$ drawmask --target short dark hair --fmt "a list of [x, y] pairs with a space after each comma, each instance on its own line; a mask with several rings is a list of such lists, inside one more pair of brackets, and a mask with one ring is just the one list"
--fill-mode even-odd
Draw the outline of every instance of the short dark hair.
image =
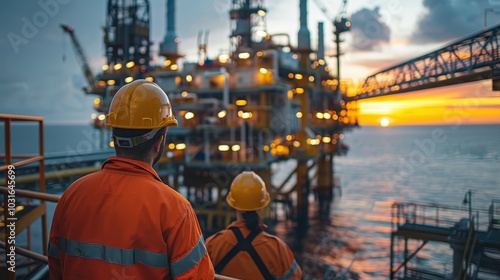
[[[157, 131], [153, 138], [146, 141], [136, 146], [129, 148], [125, 148], [115, 145], [115, 150], [118, 155], [122, 154], [127, 155], [135, 159], [139, 160], [143, 160], [149, 149], [151, 148], [158, 138], [165, 134], [166, 127], [164, 127]], [[140, 136], [145, 134], [151, 131], [151, 129], [131, 129], [113, 128], [113, 140], [116, 144], [116, 140], [115, 136], [128, 138]]]

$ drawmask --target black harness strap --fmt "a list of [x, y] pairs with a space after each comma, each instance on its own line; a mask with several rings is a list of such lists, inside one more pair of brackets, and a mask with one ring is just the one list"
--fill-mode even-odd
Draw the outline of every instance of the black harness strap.
[[244, 238], [240, 230], [236, 227], [231, 227], [230, 229], [234, 234], [237, 239], [238, 243], [227, 253], [215, 267], [215, 271], [220, 274], [224, 268], [240, 251], [244, 251], [248, 252], [254, 262], [265, 279], [274, 279], [267, 268], [255, 249], [251, 243], [253, 239], [261, 232], [253, 231], [246, 237], [248, 238]]

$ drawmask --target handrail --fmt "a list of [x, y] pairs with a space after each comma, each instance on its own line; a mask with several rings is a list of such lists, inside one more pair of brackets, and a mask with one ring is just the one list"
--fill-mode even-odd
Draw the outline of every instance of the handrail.
[[[14, 251], [20, 255], [36, 260], [41, 262], [48, 263], [48, 257], [44, 255], [25, 249], [21, 247], [16, 246]], [[1, 241], [0, 242], [0, 248], [6, 249], [6, 245], [5, 242]]]
[[[395, 202], [392, 206], [392, 214], [391, 225], [394, 230], [405, 224], [416, 224], [440, 227], [452, 227], [461, 217], [467, 213], [467, 210], [459, 207], [437, 205], [433, 204], [427, 204], [407, 203]], [[491, 210], [481, 209], [473, 209], [477, 212], [476, 223], [477, 229], [481, 228], [485, 229], [491, 223], [489, 219]], [[482, 215], [478, 216], [480, 212]]]
[[[58, 202], [61, 196], [59, 195], [53, 195], [34, 191], [30, 191], [26, 190], [16, 189], [16, 195], [23, 197], [25, 197], [37, 199], [41, 200], [54, 202]], [[4, 193], [8, 193], [9, 189], [6, 187], [0, 186], [0, 192]]]

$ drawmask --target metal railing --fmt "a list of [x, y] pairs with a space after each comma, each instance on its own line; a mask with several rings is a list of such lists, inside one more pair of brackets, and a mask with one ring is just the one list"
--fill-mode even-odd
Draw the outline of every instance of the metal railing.
[[[26, 226], [21, 222], [29, 220], [33, 221], [41, 217], [42, 221], [42, 246], [44, 254], [47, 255], [47, 221], [45, 200], [41, 200], [40, 204], [35, 208], [31, 210], [32, 215], [25, 215], [29, 217], [17, 219], [17, 212], [16, 203], [20, 194], [16, 188], [15, 173], [15, 169], [20, 166], [32, 163], [38, 162], [38, 170], [39, 176], [37, 181], [40, 193], [45, 193], [44, 134], [43, 117], [38, 117], [0, 114], [0, 121], [4, 122], [5, 148], [5, 154], [1, 156], [5, 164], [0, 167], [0, 172], [4, 173], [2, 185], [3, 201], [3, 214], [4, 228], [3, 241], [4, 245], [9, 243], [9, 237], [13, 234], [15, 235], [26, 228], [27, 232], [27, 250], [31, 250], [31, 230], [29, 221]], [[38, 124], [38, 154], [21, 155], [13, 154], [12, 149], [12, 132], [11, 130], [13, 122], [34, 122]], [[6, 269], [6, 275], [8, 280], [12, 280], [16, 279], [16, 274], [15, 270]], [[9, 267], [8, 263], [10, 250], [5, 250], [5, 260], [6, 268]], [[7, 221], [14, 222], [14, 229], [7, 228]], [[31, 205], [30, 200], [28, 196], [24, 205]]]
[[[429, 204], [405, 203], [396, 202], [392, 206], [392, 216], [391, 221], [392, 229], [396, 230], [403, 225], [413, 224], [424, 225], [446, 228], [453, 227], [461, 219], [465, 217], [469, 217], [469, 209], [458, 207]], [[490, 211], [486, 209], [472, 209], [472, 211], [475, 215], [475, 230], [487, 230], [491, 222]]]

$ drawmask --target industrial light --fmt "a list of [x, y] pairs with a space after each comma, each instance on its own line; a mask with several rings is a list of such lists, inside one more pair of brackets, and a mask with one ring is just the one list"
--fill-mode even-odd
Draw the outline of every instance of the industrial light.
[[258, 10], [258, 12], [257, 12], [259, 16], [263, 17], [264, 16], [266, 15], [266, 11], [261, 9], [262, 10]]
[[238, 56], [239, 58], [244, 60], [245, 59], [251, 58], [249, 57], [251, 56], [249, 52], [241, 52], [243, 53], [239, 53]]
[[114, 80], [108, 80], [107, 83], [109, 85], [115, 85], [116, 81]]
[[299, 141], [294, 141], [293, 144], [293, 146], [297, 148], [301, 146]]
[[317, 62], [321, 65], [324, 65], [325, 63], [326, 62], [322, 59], [321, 59]]
[[299, 73], [295, 74], [295, 79], [300, 80], [304, 77], [303, 76], [302, 74], [297, 74]]
[[112, 148], [114, 148], [114, 142], [112, 139], [109, 143], [109, 146]]
[[127, 77], [126, 79], [125, 77], [125, 82], [128, 83], [132, 82], [133, 81], [133, 77]]
[[316, 118], [321, 119], [323, 119], [324, 118], [324, 114], [321, 112], [317, 112], [316, 114]]
[[293, 54], [292, 57], [292, 58], [296, 60], [297, 58], [298, 60], [298, 55], [297, 54]]
[[192, 82], [192, 78], [193, 79], [191, 75], [187, 75], [186, 77], [186, 81], [188, 82]]
[[171, 60], [167, 60], [164, 62], [164, 66], [168, 67], [169, 66], [171, 65]]
[[330, 143], [331, 142], [331, 138], [327, 136], [325, 136], [325, 138], [324, 136], [322, 140], [323, 142], [324, 143]]
[[94, 121], [97, 117], [97, 114], [95, 113], [91, 114], [92, 121], [93, 119]]
[[309, 76], [309, 80], [310, 82], [314, 82], [315, 80], [314, 76]]
[[188, 120], [194, 118], [194, 116], [195, 116], [193, 112], [187, 112], [184, 116], [185, 119]]
[[100, 114], [98, 118], [98, 119], [102, 121], [105, 120], [106, 116], [104, 114]]
[[102, 68], [103, 71], [107, 71], [109, 69], [109, 65], [103, 65]]
[[240, 150], [241, 146], [240, 148], [240, 145], [234, 145], [231, 147], [232, 151], [236, 151], [235, 152]]
[[114, 65], [114, 70], [120, 70], [122, 68], [122, 64], [119, 63], [119, 64]]
[[178, 70], [178, 65], [176, 64], [172, 64], [170, 67], [171, 70], [174, 71]]
[[302, 88], [297, 88], [295, 89], [297, 94], [303, 94], [304, 93], [304, 89]]
[[179, 150], [184, 150], [186, 148], [186, 144], [184, 143], [180, 143], [176, 145], [176, 149]]
[[244, 112], [241, 114], [241, 118], [245, 119], [249, 119], [253, 117], [251, 116], [253, 116], [251, 112]]
[[94, 104], [97, 105], [99, 105], [101, 102], [100, 98], [95, 98], [94, 100]]
[[[259, 51], [255, 54], [259, 57], [263, 56], [263, 52], [261, 51]], [[267, 33], [266, 32], [266, 34], [267, 34]]]
[[148, 81], [153, 82], [154, 81], [153, 77], [146, 77], [145, 79]]
[[264, 151], [267, 152], [269, 151], [269, 146], [265, 145], [263, 148]]
[[291, 141], [293, 138], [293, 136], [291, 135], [287, 135], [286, 138], [287, 141]]
[[223, 118], [226, 116], [227, 112], [224, 110], [223, 110], [218, 113], [218, 117], [222, 119]]
[[258, 36], [265, 38], [269, 35], [268, 34], [266, 31], [262, 30], [257, 30], [256, 33]]
[[245, 100], [238, 100], [234, 103], [238, 106], [243, 106], [247, 105], [247, 101]]
[[135, 62], [133, 61], [131, 61], [127, 63], [126, 66], [127, 68], [131, 68], [135, 66]]
[[100, 81], [98, 83], [99, 87], [104, 87], [106, 84], [106, 82], [102, 80], [98, 80]]
[[296, 115], [296, 117], [300, 119], [300, 117], [301, 119], [303, 115], [302, 112], [297, 112]]
[[181, 94], [182, 97], [184, 98], [188, 97], [188, 92], [187, 91], [183, 91]]
[[268, 71], [266, 68], [260, 68], [259, 71], [261, 74], [265, 74], [269, 72]]
[[226, 152], [224, 151], [229, 151], [230, 148], [229, 145], [219, 145], [218, 148], [219, 151]]
[[218, 59], [220, 63], [227, 63], [230, 57], [228, 54], [222, 54], [220, 55], [219, 55]]
[[170, 143], [168, 146], [169, 149], [175, 149], [176, 145], [174, 143]]
[[332, 117], [330, 113], [326, 112], [323, 114], [325, 120], [326, 119], [330, 119]]
[[288, 76], [291, 80], [292, 79], [294, 78], [294, 74], [293, 73], [289, 73]]
[[318, 145], [320, 144], [320, 140], [318, 139], [313, 139], [309, 138], [306, 140], [307, 144], [308, 144], [312, 146]]

